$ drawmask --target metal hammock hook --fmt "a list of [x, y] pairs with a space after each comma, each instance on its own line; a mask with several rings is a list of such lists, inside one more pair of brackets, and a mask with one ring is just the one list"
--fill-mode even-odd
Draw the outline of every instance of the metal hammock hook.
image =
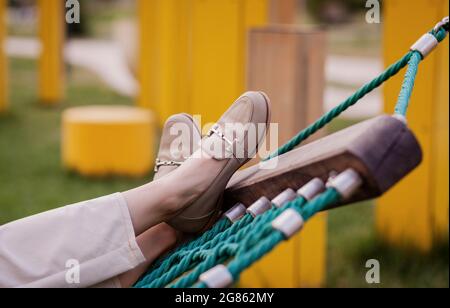
[[442, 28], [448, 32], [450, 30], [448, 29], [449, 23], [449, 16], [448, 16], [444, 18], [439, 22], [438, 22], [434, 28], [434, 32], [436, 33], [442, 29]]

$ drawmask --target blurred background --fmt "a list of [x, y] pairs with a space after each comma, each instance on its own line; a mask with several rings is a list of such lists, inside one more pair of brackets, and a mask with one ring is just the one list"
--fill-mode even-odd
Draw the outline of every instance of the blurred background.
[[[57, 207], [135, 187], [150, 180], [161, 125], [170, 114], [183, 111], [204, 115], [205, 124], [214, 120], [245, 89], [266, 90], [274, 102], [275, 122], [280, 122], [281, 142], [345, 99], [363, 84], [381, 73], [384, 67], [402, 56], [412, 43], [448, 13], [448, 1], [396, 0], [371, 1], [355, 0], [204, 0], [79, 0], [80, 23], [68, 24], [64, 21], [69, 9], [53, 0], [0, 0], [0, 67], [0, 225], [5, 223]], [[448, 42], [424, 64], [414, 95], [411, 126], [417, 133], [426, 153], [424, 166], [384, 199], [334, 211], [317, 219], [306, 232], [253, 268], [243, 277], [242, 286], [333, 287], [449, 287], [448, 202]], [[333, 123], [323, 134], [331, 133], [391, 110], [401, 82], [401, 76], [393, 80], [392, 86], [376, 91]], [[381, 284], [369, 285], [366, 281], [366, 260], [379, 259], [381, 266]], [[309, 114], [305, 119], [298, 120], [298, 113]], [[144, 154], [127, 153], [125, 147]], [[377, 21], [377, 3], [380, 15]]]

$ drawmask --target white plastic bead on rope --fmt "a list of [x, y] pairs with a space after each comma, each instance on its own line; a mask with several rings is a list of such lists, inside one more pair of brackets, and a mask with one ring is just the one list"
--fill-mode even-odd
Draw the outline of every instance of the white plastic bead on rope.
[[272, 208], [272, 204], [270, 200], [269, 199], [265, 197], [262, 197], [259, 199], [247, 209], [247, 213], [251, 215], [255, 218], [263, 214], [268, 211]]
[[[297, 233], [303, 228], [304, 224], [304, 220], [302, 216], [296, 211], [292, 209], [288, 209], [272, 222], [272, 226], [274, 229], [279, 231], [288, 239]], [[325, 190], [325, 185], [321, 179], [315, 178], [300, 189], [296, 193], [292, 190], [287, 190], [279, 196], [279, 202], [283, 201], [288, 202], [295, 200], [298, 196], [302, 196], [305, 200], [309, 201], [315, 198], [319, 194]]]
[[423, 58], [426, 58], [439, 44], [439, 43], [435, 36], [429, 33], [423, 35], [420, 39], [411, 46], [410, 50], [413, 51], [417, 51], [421, 54]]
[[361, 177], [355, 170], [351, 169], [347, 169], [347, 170], [343, 172], [336, 177], [331, 180], [327, 186], [336, 189], [342, 197], [342, 198], [347, 199], [351, 197], [361, 186], [363, 182]]
[[298, 212], [293, 209], [288, 209], [285, 211], [272, 222], [272, 228], [279, 231], [288, 239], [289, 239], [296, 234], [303, 228], [304, 224], [304, 220], [302, 216]]
[[285, 204], [294, 200], [298, 198], [298, 196], [296, 192], [292, 189], [289, 188], [284, 191], [272, 200], [272, 203], [275, 207], [280, 208], [285, 205]]
[[326, 189], [325, 183], [320, 179], [319, 178], [315, 178], [298, 190], [297, 194], [305, 199], [305, 200], [310, 201], [314, 199], [315, 197]]
[[235, 223], [239, 220], [245, 215], [247, 210], [245, 206], [241, 203], [239, 203], [237, 204], [224, 214], [224, 218], [225, 216], [231, 223]]
[[203, 282], [208, 288], [217, 289], [222, 288], [226, 288], [232, 285], [234, 281], [233, 277], [225, 265], [218, 265], [211, 269], [200, 276], [199, 281]]

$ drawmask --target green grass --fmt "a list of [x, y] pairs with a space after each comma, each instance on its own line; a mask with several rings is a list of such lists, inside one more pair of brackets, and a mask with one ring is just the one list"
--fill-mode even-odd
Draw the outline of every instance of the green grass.
[[70, 106], [90, 104], [132, 104], [130, 100], [114, 94], [89, 74], [82, 70], [72, 69], [70, 74], [67, 101], [60, 107], [43, 107], [38, 104], [37, 98], [37, 79], [34, 61], [24, 60], [11, 60], [11, 111], [0, 117], [0, 224], [57, 207], [131, 188], [144, 182], [149, 179], [106, 179], [102, 180], [86, 179], [67, 172], [61, 167], [60, 150], [60, 131], [61, 111], [65, 108]]
[[[61, 166], [60, 157], [60, 130], [61, 110], [70, 106], [92, 104], [132, 104], [131, 100], [114, 94], [95, 77], [83, 70], [71, 68], [68, 80], [67, 101], [61, 107], [51, 108], [39, 106], [36, 98], [37, 88], [36, 64], [33, 60], [11, 60], [11, 109], [9, 113], [0, 117], [0, 224], [5, 223], [50, 209], [131, 188], [148, 181], [150, 176], [140, 179], [115, 178], [109, 179], [86, 179], [65, 171]], [[373, 201], [361, 204], [331, 211], [329, 217], [328, 262], [328, 287], [369, 287], [365, 281], [365, 264], [368, 259], [378, 259], [381, 263], [381, 287], [448, 287], [449, 274], [448, 261], [449, 255], [448, 242], [438, 246], [430, 255], [425, 256], [412, 252], [393, 249], [385, 246], [377, 240], [373, 225]], [[331, 126], [331, 131], [337, 131], [358, 121], [337, 120]]]

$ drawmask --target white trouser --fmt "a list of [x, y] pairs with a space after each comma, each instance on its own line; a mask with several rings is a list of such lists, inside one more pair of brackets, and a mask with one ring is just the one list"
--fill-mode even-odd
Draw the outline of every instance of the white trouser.
[[83, 287], [120, 287], [117, 276], [130, 270], [145, 262], [145, 258], [137, 244], [127, 204], [121, 193], [112, 195], [64, 207], [10, 223], [0, 227], [0, 287], [62, 288]]

